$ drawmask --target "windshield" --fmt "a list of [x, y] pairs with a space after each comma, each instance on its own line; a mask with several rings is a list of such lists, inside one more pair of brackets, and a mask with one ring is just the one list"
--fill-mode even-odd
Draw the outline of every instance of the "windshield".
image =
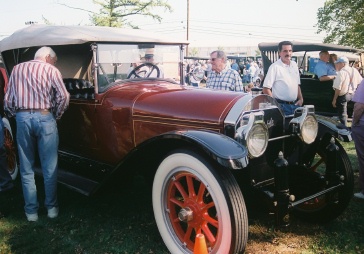
[[179, 82], [180, 80], [179, 66], [180, 60], [180, 45], [162, 45], [140, 44], [127, 45], [105, 44], [98, 44], [97, 57], [98, 67], [97, 72], [99, 88], [99, 92], [105, 91], [109, 85], [115, 82], [131, 79], [161, 78], [170, 79]]

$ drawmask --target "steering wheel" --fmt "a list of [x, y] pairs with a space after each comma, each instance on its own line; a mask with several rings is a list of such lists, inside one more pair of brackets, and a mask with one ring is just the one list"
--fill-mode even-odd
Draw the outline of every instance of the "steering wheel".
[[[157, 73], [156, 79], [160, 77], [160, 69], [154, 64], [147, 62], [148, 63], [144, 63], [138, 66], [131, 71], [127, 77], [127, 79], [131, 78], [133, 75], [133, 78], [147, 78], [152, 74], [155, 69]], [[142, 68], [147, 66], [148, 70], [142, 70], [140, 71], [141, 67]], [[146, 73], [142, 76], [138, 75], [143, 72], [144, 73]]]

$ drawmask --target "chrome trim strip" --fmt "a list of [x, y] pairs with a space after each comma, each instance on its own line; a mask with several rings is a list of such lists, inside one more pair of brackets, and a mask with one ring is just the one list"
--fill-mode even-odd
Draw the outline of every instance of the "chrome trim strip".
[[244, 107], [253, 97], [252, 95], [248, 94], [247, 95], [240, 98], [231, 109], [224, 121], [225, 126], [228, 125], [235, 125], [237, 121], [242, 113]]
[[[224, 126], [226, 129], [226, 126], [231, 125], [235, 126], [238, 120], [239, 120], [241, 115], [246, 111], [259, 110], [263, 110], [266, 108], [278, 107], [281, 110], [278, 103], [277, 104], [276, 100], [269, 96], [264, 94], [253, 96], [250, 94], [246, 94], [245, 96], [240, 98], [231, 109], [224, 121]], [[247, 108], [248, 105], [252, 105], [253, 104], [255, 100], [260, 101], [264, 102], [263, 103], [259, 103], [259, 107], [263, 104], [269, 104], [269, 106], [268, 107], [258, 108]]]

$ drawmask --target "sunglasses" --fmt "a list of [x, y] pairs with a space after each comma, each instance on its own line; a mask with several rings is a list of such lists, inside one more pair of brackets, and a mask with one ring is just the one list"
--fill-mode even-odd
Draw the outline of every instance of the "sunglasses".
[[215, 61], [216, 59], [220, 59], [218, 58], [210, 58], [211, 61]]

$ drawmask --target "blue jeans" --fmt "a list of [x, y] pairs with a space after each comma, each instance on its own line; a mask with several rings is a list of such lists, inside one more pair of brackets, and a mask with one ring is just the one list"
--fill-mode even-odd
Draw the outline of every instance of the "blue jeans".
[[245, 83], [250, 83], [249, 79], [250, 79], [249, 75], [244, 75], [242, 79], [242, 82]]
[[9, 173], [8, 169], [7, 162], [6, 152], [4, 144], [5, 140], [4, 135], [4, 125], [0, 115], [0, 191], [4, 191], [12, 188], [13, 184], [11, 176]]
[[20, 164], [20, 171], [25, 204], [24, 208], [26, 213], [30, 214], [34, 214], [38, 212], [39, 205], [37, 197], [37, 190], [34, 175], [34, 168], [37, 154], [36, 149], [38, 152], [44, 180], [45, 196], [44, 206], [48, 209], [55, 207], [58, 207], [57, 192], [57, 176], [58, 148], [59, 140], [56, 120], [52, 114], [48, 112], [44, 113], [45, 112], [17, 112], [16, 116], [17, 128], [17, 135], [18, 149]]
[[282, 109], [284, 112], [285, 116], [293, 115], [295, 110], [295, 109], [299, 107], [298, 105], [290, 104], [280, 103], [280, 105]]

